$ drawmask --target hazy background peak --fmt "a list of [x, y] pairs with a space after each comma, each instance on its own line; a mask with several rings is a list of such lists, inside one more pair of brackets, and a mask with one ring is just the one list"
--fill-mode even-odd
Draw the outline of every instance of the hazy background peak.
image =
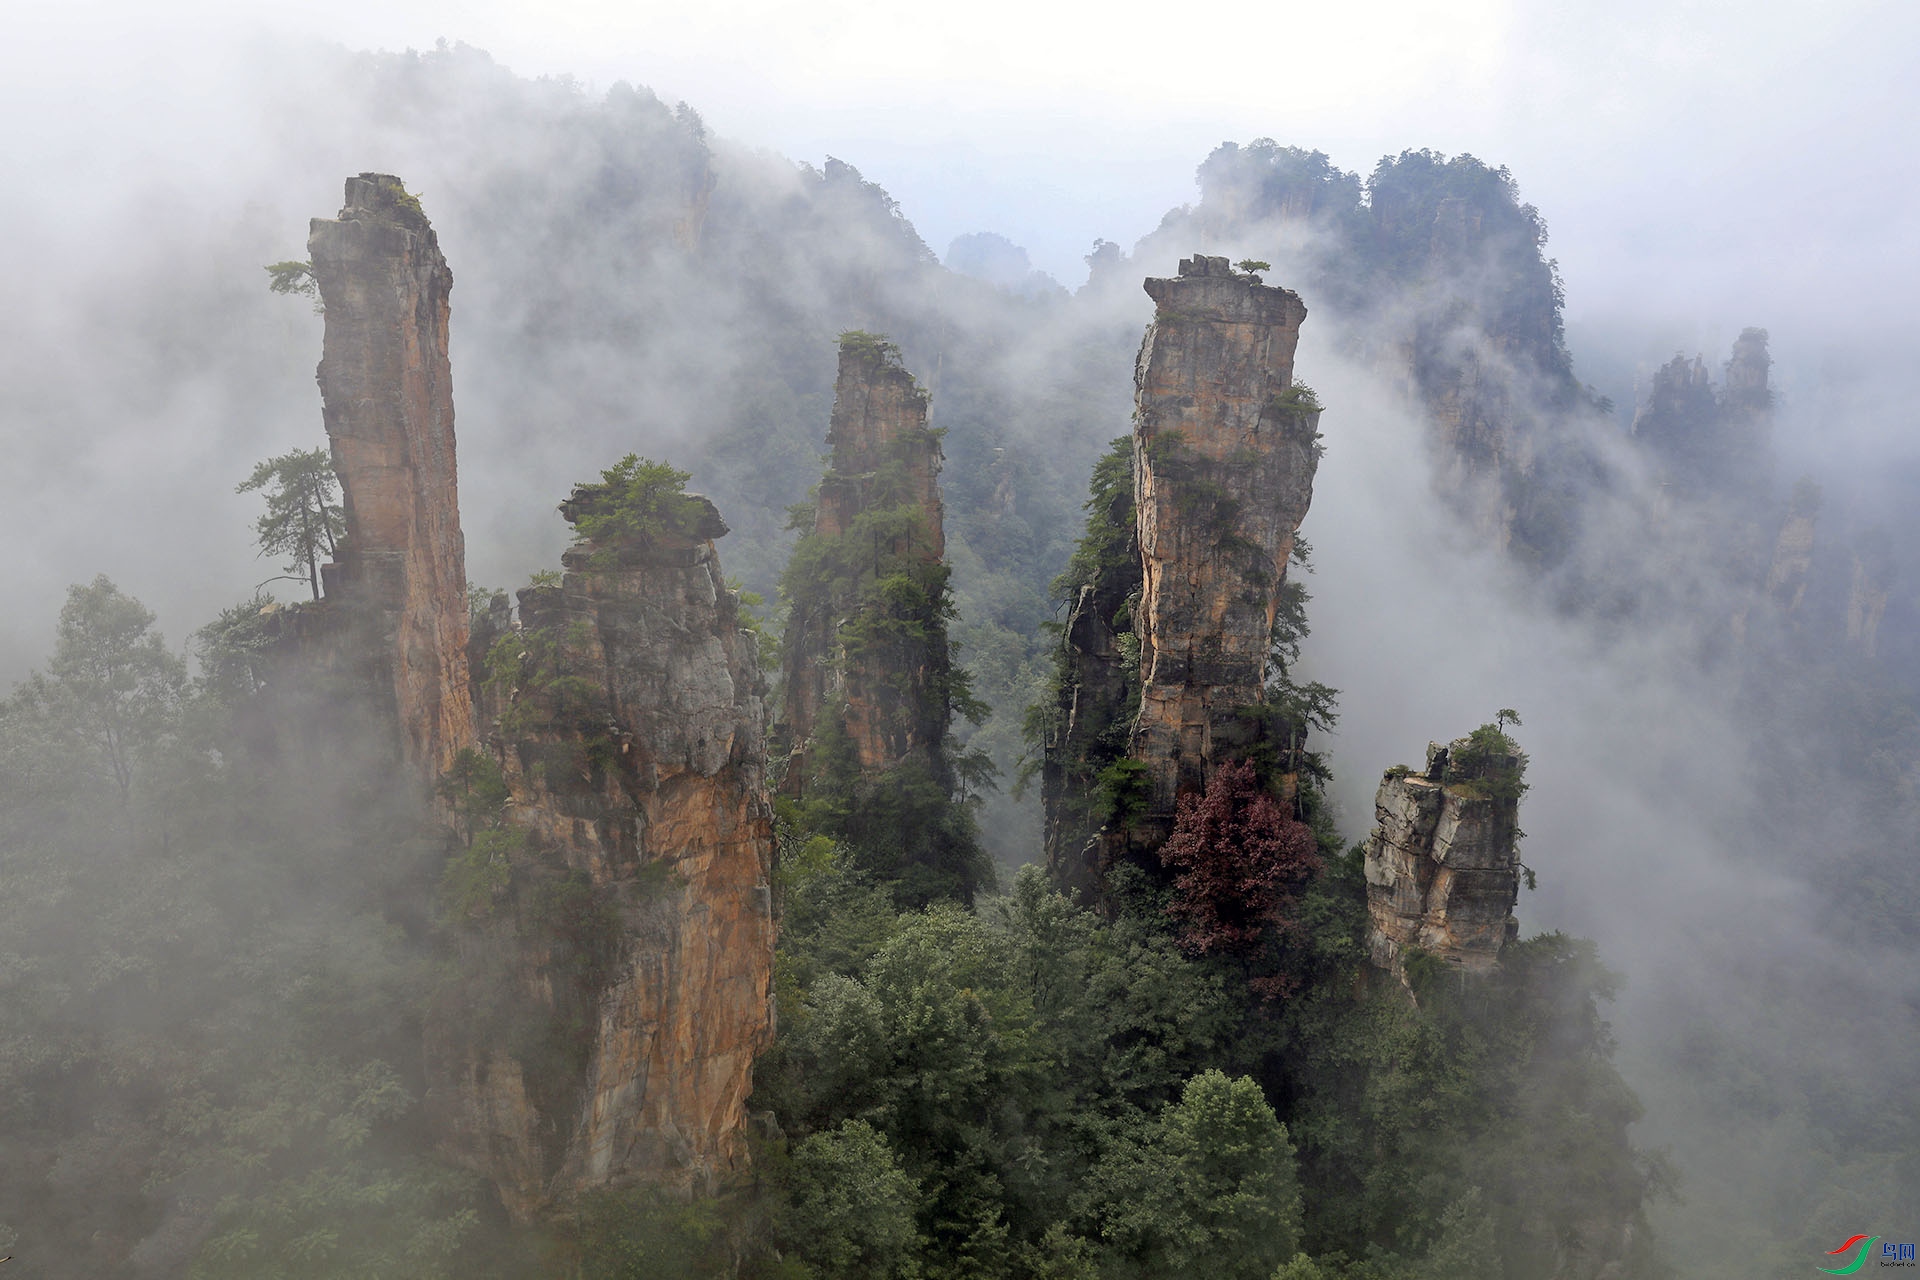
[[[1916, 105], [1909, 72], [1920, 22], [1911, 6], [1865, 0], [1827, 4], [1569, 3], [1364, 4], [1289, 9], [1217, 0], [1147, 14], [1013, 3], [888, 8], [837, 0], [812, 4], [628, 5], [599, 0], [533, 7], [512, 3], [199, 3], [158, 9], [102, 3], [38, 15], [9, 41], [6, 96], [63, 101], [54, 129], [10, 130], [8, 150], [73, 144], [75, 127], [134, 142], [217, 97], [222, 59], [302, 39], [397, 50], [447, 39], [479, 45], [520, 75], [574, 77], [595, 88], [626, 79], [696, 105], [718, 132], [805, 159], [841, 154], [899, 198], [932, 245], [974, 230], [998, 230], [1028, 249], [1037, 267], [1072, 286], [1094, 236], [1128, 240], [1192, 194], [1191, 169], [1221, 139], [1268, 135], [1324, 150], [1340, 165], [1365, 172], [1380, 155], [1419, 145], [1509, 164], [1553, 222], [1575, 317], [1657, 293], [1677, 301], [1703, 292], [1757, 305], [1783, 288], [1804, 292], [1861, 266], [1861, 225], [1913, 247], [1915, 160], [1897, 135]], [[1913, 280], [1906, 264], [1853, 282], [1886, 299]], [[204, 130], [202, 155], [218, 158], [222, 131]], [[1802, 250], [1782, 260], [1780, 232], [1790, 227]]]
[[[15, 22], [0, 53], [0, 103], [13, 123], [0, 142], [14, 190], [0, 221], [18, 264], [0, 288], [14, 409], [0, 431], [19, 471], [58, 459], [66, 475], [140, 475], [148, 451], [163, 469], [194, 469], [228, 430], [258, 438], [260, 422], [207, 424], [189, 400], [251, 376], [278, 386], [311, 361], [311, 322], [256, 298], [246, 334], [108, 354], [91, 348], [104, 320], [174, 300], [117, 290], [127, 259], [187, 282], [244, 238], [266, 261], [298, 253], [306, 218], [335, 208], [342, 173], [397, 165], [402, 148], [335, 97], [337, 69], [317, 49], [430, 49], [443, 39], [487, 50], [499, 74], [549, 78], [553, 94], [595, 96], [623, 81], [693, 105], [713, 136], [815, 164], [837, 155], [887, 191], [928, 246], [987, 232], [1003, 237], [1040, 273], [1074, 289], [1097, 237], [1129, 245], [1197, 194], [1193, 170], [1222, 140], [1264, 137], [1317, 150], [1364, 176], [1381, 156], [1420, 146], [1506, 165], [1547, 220], [1567, 293], [1567, 333], [1578, 376], [1614, 399], [1624, 418], [1653, 368], [1678, 350], [1718, 359], [1746, 324], [1771, 330], [1779, 391], [1797, 426], [1779, 441], [1787, 465], [1807, 469], [1856, 446], [1905, 454], [1911, 434], [1908, 301], [1920, 287], [1920, 172], [1903, 130], [1920, 105], [1909, 71], [1920, 44], [1920, 15], [1909, 6], [1865, 0], [1816, 6], [1622, 3], [1325, 6], [1300, 12], [1205, 0], [1170, 17], [1008, 3], [892, 10], [854, 3], [677, 5], [337, 2], [261, 6], [202, 0], [172, 7], [85, 4]], [[101, 397], [112, 383], [134, 404], [146, 393], [154, 428], [100, 437], [51, 386]], [[9, 486], [10, 514], [78, 552], [90, 533], [61, 527], [59, 486]], [[45, 641], [0, 622], [0, 668], [11, 676]], [[164, 540], [130, 554], [148, 597], [165, 597]], [[317, 413], [266, 429], [272, 447], [312, 442]], [[17, 617], [45, 616], [61, 581], [31, 581]], [[173, 517], [132, 484], [119, 507], [156, 526]], [[219, 487], [203, 514], [243, 524], [251, 508]], [[342, 126], [324, 149], [302, 121], [332, 115]], [[256, 566], [237, 563], [203, 570], [229, 583]], [[194, 233], [142, 236], [161, 224]]]

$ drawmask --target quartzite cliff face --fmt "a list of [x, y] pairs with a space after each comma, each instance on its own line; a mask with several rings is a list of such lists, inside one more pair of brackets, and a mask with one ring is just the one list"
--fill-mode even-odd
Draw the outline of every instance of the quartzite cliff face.
[[[587, 1188], [625, 1181], [711, 1186], [742, 1167], [752, 1060], [771, 1037], [771, 813], [764, 786], [763, 693], [754, 636], [743, 631], [712, 542], [727, 529], [705, 499], [677, 498], [660, 527], [611, 546], [576, 546], [560, 586], [525, 590], [517, 627], [502, 606], [470, 637], [447, 347], [451, 275], [419, 203], [390, 175], [349, 178], [339, 219], [313, 221], [309, 249], [327, 320], [319, 382], [349, 529], [319, 610], [291, 610], [286, 637], [326, 668], [371, 675], [398, 731], [400, 754], [429, 784], [464, 775], [471, 800], [478, 761], [490, 763], [500, 795], [485, 823], [447, 791], [448, 813], [465, 813], [467, 848], [454, 857], [472, 887], [447, 932], [458, 975], [436, 995], [427, 1023], [428, 1106], [449, 1156], [491, 1179], [512, 1215], [528, 1221]], [[575, 520], [605, 496], [589, 486], [562, 508]]]
[[1399, 768], [1387, 772], [1376, 795], [1376, 824], [1367, 845], [1364, 864], [1370, 917], [1369, 948], [1374, 965], [1400, 976], [1410, 947], [1472, 972], [1490, 969], [1519, 926], [1513, 915], [1519, 884], [1517, 808], [1524, 760], [1517, 753], [1483, 748], [1468, 738], [1445, 746], [1429, 745], [1425, 773]]
[[[1157, 307], [1137, 358], [1132, 470], [1138, 595], [1123, 612], [1109, 599], [1125, 582], [1084, 590], [1068, 623], [1068, 705], [1048, 751], [1049, 862], [1059, 880], [1081, 887], [1096, 884], [1118, 849], [1151, 850], [1170, 832], [1179, 795], [1202, 789], [1218, 765], [1246, 757], [1269, 735], [1289, 732], [1260, 715], [1275, 617], [1298, 526], [1308, 510], [1318, 455], [1318, 404], [1292, 381], [1294, 355], [1306, 309], [1297, 295], [1234, 270], [1223, 257], [1183, 259], [1178, 277], [1144, 282]], [[1144, 771], [1143, 815], [1097, 840], [1072, 814], [1102, 817], [1069, 789], [1085, 783], [1069, 757], [1116, 715], [1132, 719], [1126, 755]], [[1117, 628], [1125, 625], [1138, 643], [1138, 707], [1112, 708], [1107, 703], [1130, 695]]]
[[1216, 764], [1245, 755], [1255, 732], [1242, 714], [1261, 701], [1276, 607], [1297, 531], [1310, 503], [1317, 460], [1317, 408], [1289, 399], [1295, 350], [1306, 309], [1296, 294], [1236, 274], [1223, 258], [1183, 260], [1179, 278], [1145, 281], [1157, 308], [1136, 366], [1135, 505], [1143, 579], [1134, 632], [1139, 637], [1142, 697], [1129, 755], [1147, 765], [1152, 779], [1151, 812], [1171, 818], [1177, 794], [1202, 787]]
[[[942, 686], [951, 667], [944, 626], [896, 627], [851, 644], [845, 628], [850, 615], [875, 602], [863, 601], [859, 575], [840, 575], [822, 591], [796, 593], [785, 649], [785, 729], [795, 747], [794, 766], [788, 769], [786, 789], [799, 795], [807, 776], [805, 754], [826, 713], [840, 717], [861, 769], [875, 774], [915, 759], [945, 768], [943, 748], [949, 720]], [[945, 583], [943, 513], [937, 478], [942, 459], [938, 438], [927, 427], [929, 396], [902, 365], [890, 344], [862, 335], [849, 335], [840, 345], [834, 405], [827, 436], [832, 458], [817, 490], [812, 545], [826, 549], [847, 539], [864, 513], [879, 518], [864, 536], [879, 540], [869, 550], [876, 561], [884, 557]]]
[[308, 246], [326, 317], [323, 358], [318, 369], [326, 429], [344, 497], [347, 533], [336, 564], [325, 567], [327, 597], [378, 632], [378, 663], [392, 690], [403, 758], [431, 782], [474, 737], [467, 662], [468, 619], [463, 538], [459, 519], [448, 337], [451, 273], [418, 201], [391, 175], [363, 174], [346, 181], [345, 204], [336, 220], [313, 219]]
[[1110, 454], [1097, 471], [1083, 548], [1090, 553], [1090, 580], [1077, 584], [1056, 660], [1061, 670], [1042, 745], [1043, 841], [1049, 873], [1061, 887], [1094, 898], [1100, 890], [1104, 861], [1099, 836], [1111, 798], [1103, 794], [1102, 776], [1124, 759], [1139, 703], [1138, 648], [1131, 630], [1132, 610], [1139, 600], [1141, 573], [1133, 498], [1131, 447], [1124, 460]]
[[856, 331], [842, 336], [829, 438], [832, 460], [816, 492], [813, 525], [797, 543], [781, 586], [791, 609], [783, 655], [787, 695], [782, 735], [792, 748], [781, 788], [806, 812], [805, 825], [836, 840], [854, 865], [888, 884], [901, 904], [918, 904], [946, 896], [967, 900], [992, 877], [948, 741], [952, 715], [970, 706], [965, 673], [953, 666], [946, 623], [952, 614], [937, 475], [942, 461], [938, 435], [926, 427], [929, 401], [887, 340]]
[[[772, 1037], [771, 809], [764, 785], [763, 692], [754, 634], [741, 628], [736, 596], [724, 585], [713, 541], [727, 529], [705, 498], [689, 498], [665, 528], [609, 547], [585, 542], [565, 553], [562, 583], [521, 590], [518, 627], [506, 626], [502, 607], [476, 637], [495, 657], [477, 698], [512, 801], [507, 821], [526, 841], [509, 881], [459, 939], [468, 986], [442, 1008], [428, 1040], [435, 1102], [454, 1157], [493, 1178], [513, 1215], [528, 1220], [582, 1190], [629, 1179], [709, 1189], [745, 1169], [745, 1109], [753, 1060]], [[605, 498], [600, 487], [581, 487], [561, 509], [573, 521]]]

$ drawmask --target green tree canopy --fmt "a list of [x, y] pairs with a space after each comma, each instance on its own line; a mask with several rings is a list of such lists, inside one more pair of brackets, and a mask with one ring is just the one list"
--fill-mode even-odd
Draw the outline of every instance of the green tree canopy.
[[607, 550], [615, 545], [655, 539], [667, 534], [693, 536], [703, 510], [702, 503], [684, 492], [691, 473], [630, 453], [610, 468], [602, 470], [600, 483], [577, 485], [580, 498], [574, 515], [576, 544], [592, 544]]
[[22, 721], [37, 721], [41, 742], [67, 741], [74, 751], [73, 764], [91, 764], [111, 780], [122, 808], [129, 803], [140, 761], [172, 731], [186, 682], [185, 663], [168, 651], [161, 636], [151, 631], [154, 615], [101, 574], [88, 586], [71, 586], [59, 619], [55, 651], [44, 674], [36, 673], [21, 685], [4, 708], [12, 733], [26, 728]]
[[315, 314], [325, 314], [311, 260], [285, 260], [266, 265], [265, 269], [269, 275], [269, 288], [272, 293], [306, 297], [311, 301]]
[[862, 1120], [847, 1120], [834, 1129], [812, 1135], [794, 1149], [790, 1179], [790, 1234], [801, 1257], [815, 1268], [818, 1275], [843, 1280], [906, 1280], [919, 1274], [917, 1255], [921, 1242], [914, 1220], [919, 1188], [902, 1170], [885, 1137]]
[[336, 555], [338, 542], [345, 534], [345, 515], [337, 500], [338, 482], [327, 450], [294, 451], [259, 463], [248, 478], [236, 487], [237, 494], [263, 490], [268, 510], [254, 524], [261, 555], [289, 555], [292, 561], [283, 570], [291, 576], [304, 569], [315, 601], [320, 598], [319, 563]]
[[1179, 1103], [1171, 1104], [1138, 1140], [1121, 1143], [1089, 1181], [1102, 1237], [1115, 1255], [1117, 1274], [1202, 1280], [1265, 1280], [1296, 1251], [1302, 1214], [1293, 1146], [1256, 1082], [1211, 1069], [1189, 1080]]

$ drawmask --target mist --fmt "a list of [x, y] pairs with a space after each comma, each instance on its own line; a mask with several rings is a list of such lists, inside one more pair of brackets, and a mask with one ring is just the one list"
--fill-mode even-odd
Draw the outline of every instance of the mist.
[[[1516, 565], [1439, 496], [1422, 409], [1365, 352], [1367, 338], [1312, 294], [1297, 367], [1328, 407], [1312, 512], [1311, 633], [1301, 670], [1342, 690], [1340, 723], [1325, 743], [1342, 834], [1364, 839], [1381, 771], [1515, 707], [1531, 762], [1522, 855], [1540, 881], [1519, 903], [1523, 928], [1591, 936], [1626, 983], [1613, 1011], [1627, 1076], [1648, 1110], [1638, 1140], [1670, 1151], [1686, 1197], [1656, 1211], [1661, 1235], [1691, 1266], [1710, 1266], [1713, 1242], [1797, 1207], [1781, 1238], [1899, 1227], [1898, 1180], [1837, 1173], [1809, 1129], [1851, 1130], [1799, 1093], [1812, 1080], [1865, 1110], [1908, 1111], [1920, 1000], [1912, 934], [1850, 936], [1805, 831], [1776, 829], [1755, 737], [1789, 726], [1817, 754], [1831, 726], [1753, 712], [1735, 666], [1702, 653], [1702, 617], [1730, 618], [1754, 590], [1686, 551], [1688, 512], [1650, 535], [1659, 490], [1627, 431], [1660, 363], [1699, 351], [1718, 377], [1734, 334], [1756, 324], [1773, 335], [1775, 497], [1806, 475], [1824, 488], [1823, 539], [1917, 532], [1909, 300], [1920, 284], [1920, 171], [1895, 132], [1911, 111], [1912, 14], [1864, 3], [1833, 14], [1582, 13], [1551, 20], [1481, 6], [1444, 32], [1411, 22], [1379, 51], [1364, 86], [1406, 82], [1359, 111], [1353, 27], [1273, 35], [1273, 48], [1335, 49], [1290, 88], [1142, 94], [1139, 37], [985, 12], [943, 60], [899, 54], [918, 30], [839, 56], [896, 68], [824, 88], [796, 71], [756, 77], [783, 33], [771, 20], [733, 55], [685, 18], [651, 51], [594, 47], [586, 11], [535, 38], [512, 11], [482, 10], [435, 55], [364, 55], [360, 47], [431, 46], [440, 29], [395, 36], [372, 14], [315, 11], [235, 35], [223, 10], [176, 22], [119, 15], [82, 45], [77, 26], [43, 28], [5, 55], [6, 156], [15, 179], [0, 232], [16, 250], [0, 294], [0, 534], [10, 546], [0, 684], [44, 665], [66, 588], [102, 573], [153, 609], [174, 645], [260, 583], [293, 600], [303, 589], [251, 548], [256, 499], [233, 492], [257, 460], [322, 440], [312, 376], [322, 325], [304, 302], [267, 293], [263, 265], [304, 255], [307, 218], [332, 214], [347, 173], [391, 171], [423, 198], [454, 271], [453, 356], [469, 577], [507, 587], [555, 561], [567, 535], [552, 509], [570, 486], [631, 451], [685, 465], [735, 528], [719, 549], [728, 573], [771, 598], [790, 539], [784, 515], [816, 476], [840, 328], [889, 330], [934, 394], [933, 425], [945, 427], [960, 636], [997, 712], [978, 738], [1006, 768], [1020, 752], [1016, 722], [1040, 681], [1031, 635], [1051, 610], [1042, 585], [1066, 561], [1091, 460], [1129, 425], [1132, 356], [1151, 311], [1137, 284], [1195, 247], [1153, 227], [1195, 197], [1191, 171], [1221, 139], [1273, 136], [1365, 173], [1380, 154], [1424, 146], [1507, 165], [1552, 226], [1576, 376], [1614, 404], [1561, 422], [1605, 467], [1612, 488], [1583, 523], [1571, 561], [1693, 606], [1595, 620]], [[957, 236], [1002, 234], [1063, 288], [1010, 291], [939, 266]], [[1254, 229], [1237, 245], [1289, 286], [1318, 250], [1300, 229]], [[990, 843], [1007, 868], [1035, 856], [1034, 807], [1001, 797], [984, 812]], [[1727, 1055], [1755, 1074], [1751, 1124], [1707, 1105]], [[1917, 653], [1915, 583], [1902, 579], [1888, 608], [1886, 657]], [[1099, 237], [1131, 250], [1118, 284], [1089, 278], [1082, 257]], [[859, 24], [835, 9], [806, 38], [817, 51]], [[971, 58], [993, 72], [911, 90]], [[1270, 19], [1224, 10], [1204, 16], [1226, 28]], [[1708, 1053], [1688, 1038], [1706, 1020], [1721, 1044]], [[708, 197], [692, 160], [711, 155]]]
[[[1817, 883], [1823, 858], [1762, 821], [1751, 737], [1759, 730], [1737, 708], [1733, 679], [1701, 663], [1697, 633], [1677, 624], [1596, 636], [1591, 619], [1551, 609], [1504, 558], [1464, 536], [1456, 517], [1435, 500], [1417, 414], [1371, 375], [1344, 362], [1323, 330], [1303, 339], [1300, 360], [1327, 404], [1328, 450], [1304, 533], [1315, 545], [1308, 674], [1346, 691], [1331, 748], [1342, 829], [1357, 837], [1372, 823], [1373, 789], [1383, 765], [1421, 762], [1428, 738], [1445, 741], [1509, 705], [1522, 714], [1532, 787], [1522, 804], [1523, 859], [1539, 877], [1517, 906], [1523, 933], [1554, 929], [1599, 940], [1606, 963], [1625, 979], [1614, 1014], [1627, 1075], [1648, 1111], [1638, 1139], [1669, 1154], [1681, 1175], [1680, 1198], [1657, 1209], [1654, 1222], [1676, 1258], [1708, 1275], [1727, 1262], [1726, 1234], [1763, 1235], [1769, 1212], [1818, 1234], [1837, 1212], [1897, 1220], [1909, 1207], [1891, 1181], [1833, 1203], [1833, 1171], [1812, 1153], [1798, 1082], [1815, 1078], [1834, 1091], [1891, 1100], [1910, 1091], [1916, 1028], [1902, 1015], [1920, 996], [1907, 946], [1860, 939]], [[1682, 1047], [1703, 1034], [1725, 1038], [1759, 1083], [1737, 1102], [1722, 1097], [1707, 1055], [1690, 1059]], [[1607, 528], [1622, 559], [1642, 557], [1645, 524]], [[1754, 1264], [1786, 1265], [1785, 1256], [1751, 1255]], [[1736, 584], [1707, 583], [1710, 593], [1731, 596]]]

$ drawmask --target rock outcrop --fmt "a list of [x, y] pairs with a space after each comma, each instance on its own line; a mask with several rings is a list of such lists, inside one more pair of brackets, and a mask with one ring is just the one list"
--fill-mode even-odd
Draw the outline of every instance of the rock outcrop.
[[[1059, 882], [1084, 889], [1099, 884], [1114, 857], [1155, 850], [1171, 829], [1180, 794], [1201, 791], [1217, 766], [1252, 755], [1265, 739], [1303, 736], [1305, 726], [1279, 726], [1262, 710], [1276, 615], [1298, 527], [1307, 512], [1318, 456], [1319, 404], [1292, 380], [1294, 355], [1306, 309], [1297, 295], [1232, 268], [1223, 257], [1183, 259], [1178, 277], [1144, 282], [1157, 307], [1137, 360], [1130, 510], [1138, 574], [1115, 571], [1083, 589], [1067, 626], [1063, 704], [1047, 745], [1048, 860]], [[1113, 809], [1117, 782], [1133, 790], [1124, 825], [1089, 800], [1089, 753], [1094, 740], [1118, 723], [1125, 724], [1127, 776], [1108, 771], [1106, 804]]]
[[1369, 950], [1374, 965], [1403, 978], [1406, 955], [1411, 948], [1472, 972], [1491, 969], [1505, 944], [1518, 935], [1514, 911], [1520, 879], [1517, 814], [1525, 757], [1504, 742], [1484, 743], [1468, 737], [1444, 746], [1429, 744], [1424, 774], [1400, 766], [1387, 772], [1376, 795], [1376, 824], [1367, 845], [1364, 864], [1370, 917]]
[[1104, 534], [1101, 562], [1093, 566], [1092, 580], [1081, 584], [1071, 606], [1057, 659], [1061, 666], [1056, 699], [1042, 745], [1043, 845], [1049, 874], [1062, 888], [1093, 900], [1099, 893], [1104, 860], [1098, 839], [1104, 820], [1101, 775], [1125, 756], [1139, 701], [1138, 647], [1131, 629], [1132, 610], [1139, 600], [1141, 578], [1129, 457], [1122, 473], [1096, 478], [1094, 499], [1089, 503], [1089, 540]]
[[1134, 613], [1143, 691], [1128, 754], [1149, 770], [1149, 814], [1170, 823], [1178, 794], [1201, 789], [1217, 763], [1246, 756], [1262, 726], [1246, 717], [1262, 700], [1276, 610], [1298, 528], [1308, 509], [1317, 462], [1318, 405], [1292, 385], [1293, 358], [1306, 309], [1297, 295], [1236, 272], [1221, 257], [1183, 260], [1179, 278], [1145, 281], [1157, 309], [1136, 365], [1135, 505], [1142, 578], [1140, 602]]
[[317, 373], [333, 460], [343, 492], [347, 533], [336, 562], [324, 568], [327, 598], [376, 633], [383, 679], [392, 689], [403, 757], [429, 785], [474, 737], [467, 662], [468, 618], [463, 538], [459, 518], [448, 331], [452, 276], [419, 202], [391, 175], [363, 174], [346, 181], [345, 204], [336, 220], [313, 219], [309, 240], [312, 270], [326, 312], [324, 354]]
[[1632, 433], [1654, 458], [1661, 480], [1677, 498], [1721, 496], [1749, 502], [1763, 493], [1770, 475], [1772, 394], [1769, 384], [1768, 334], [1765, 329], [1747, 328], [1735, 341], [1720, 392], [1714, 389], [1706, 363], [1697, 354], [1691, 361], [1679, 354], [1655, 372], [1650, 393], [1633, 420]]
[[[836, 562], [863, 515], [870, 517], [859, 533], [876, 561], [882, 555], [945, 583], [943, 511], [937, 476], [943, 459], [938, 438], [927, 426], [929, 396], [903, 366], [892, 344], [866, 334], [848, 334], [840, 343], [834, 405], [827, 435], [832, 460], [817, 489], [811, 546]], [[841, 719], [862, 769], [886, 770], [914, 757], [938, 757], [949, 722], [943, 693], [935, 690], [947, 678], [949, 659], [944, 625], [919, 627], [849, 645], [843, 632], [850, 615], [863, 605], [859, 574], [827, 573], [816, 589], [794, 592], [784, 659], [786, 732], [795, 748], [795, 765], [787, 773], [787, 789], [798, 795], [806, 779], [805, 754], [826, 713]], [[917, 602], [901, 602], [906, 613]]]
[[[510, 1213], [524, 1222], [585, 1189], [629, 1180], [709, 1190], [743, 1170], [752, 1061], [772, 1037], [771, 807], [765, 789], [764, 710], [755, 634], [742, 628], [736, 596], [724, 584], [713, 541], [727, 529], [705, 498], [676, 495], [653, 531], [604, 546], [585, 541], [566, 552], [561, 583], [521, 590], [518, 626], [506, 626], [504, 600], [475, 638], [492, 656], [476, 697], [507, 792], [508, 869], [475, 902], [458, 941], [465, 986], [447, 993], [430, 1029], [431, 1102], [451, 1157], [493, 1179]], [[561, 511], [576, 522], [609, 500], [604, 485], [578, 488]]]
[[1765, 598], [1787, 619], [1799, 613], [1807, 591], [1809, 571], [1813, 564], [1822, 496], [1820, 487], [1810, 481], [1803, 481], [1796, 487], [1774, 544], [1763, 589]]
[[835, 401], [828, 434], [833, 456], [816, 492], [813, 525], [795, 547], [781, 586], [791, 610], [782, 654], [787, 698], [779, 736], [791, 746], [781, 790], [808, 807], [807, 826], [840, 842], [858, 866], [889, 885], [904, 904], [946, 896], [967, 899], [991, 877], [949, 744], [951, 717], [971, 706], [964, 672], [953, 666], [946, 624], [951, 613], [938, 475], [942, 458], [938, 435], [927, 428], [929, 397], [902, 364], [896, 348], [881, 337], [855, 331], [841, 336]]

